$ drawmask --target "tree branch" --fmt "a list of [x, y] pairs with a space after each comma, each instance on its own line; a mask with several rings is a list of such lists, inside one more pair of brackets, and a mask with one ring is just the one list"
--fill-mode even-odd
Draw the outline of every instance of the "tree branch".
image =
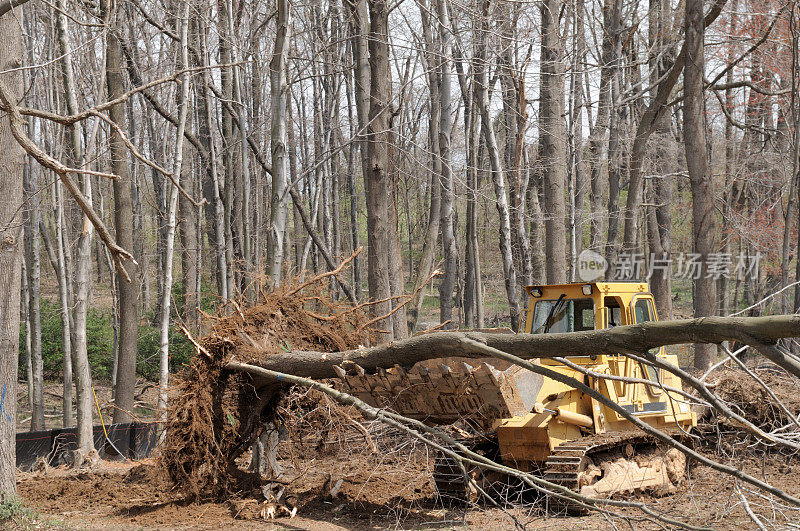
[[[310, 220], [303, 204], [302, 199], [290, 183], [289, 188], [290, 195], [299, 214], [303, 224], [326, 263], [329, 269], [335, 270], [336, 266], [326, 245], [314, 227]], [[337, 275], [336, 279], [345, 295], [354, 305], [358, 303], [349, 285]]]
[[762, 353], [800, 378], [800, 362], [769, 346], [782, 338], [800, 336], [800, 314], [760, 317], [707, 317], [694, 319], [653, 322], [592, 331], [556, 334], [494, 334], [490, 333], [446, 331], [416, 336], [408, 339], [368, 348], [326, 354], [324, 359], [320, 352], [296, 351], [271, 354], [261, 364], [264, 368], [314, 378], [335, 377], [334, 365], [358, 364], [369, 370], [392, 367], [396, 364], [410, 366], [417, 362], [440, 356], [443, 351], [451, 356], [478, 357], [482, 354], [464, 346], [461, 340], [468, 338], [524, 359], [623, 353], [640, 354], [652, 348], [667, 345], [693, 343], [709, 343], [716, 344], [729, 340], [741, 341], [762, 349]]
[[43, 166], [57, 174], [84, 213], [97, 231], [98, 235], [110, 252], [114, 262], [122, 277], [127, 281], [131, 280], [123, 264], [123, 260], [129, 260], [136, 264], [132, 254], [118, 245], [108, 229], [92, 207], [91, 203], [81, 192], [77, 184], [70, 175], [70, 169], [44, 152], [27, 136], [22, 127], [25, 122], [15, 102], [4, 83], [0, 79], [0, 106], [8, 112], [11, 132], [15, 139], [26, 152]]
[[5, 0], [0, 3], [0, 17], [1, 17], [13, 9], [25, 4], [29, 0]]

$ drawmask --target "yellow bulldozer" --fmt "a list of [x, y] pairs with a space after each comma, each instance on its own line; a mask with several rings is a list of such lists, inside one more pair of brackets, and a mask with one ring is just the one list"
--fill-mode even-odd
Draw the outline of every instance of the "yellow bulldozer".
[[[371, 374], [356, 366], [337, 370], [345, 390], [373, 406], [389, 408], [403, 415], [433, 425], [448, 425], [462, 436], [462, 443], [515, 469], [531, 472], [587, 496], [602, 497], [639, 491], [670, 492], [681, 479], [687, 467], [683, 453], [663, 447], [620, 414], [574, 388], [497, 359], [442, 358], [418, 363], [411, 368], [396, 367]], [[596, 282], [527, 286], [528, 305], [523, 315], [523, 332], [536, 334], [577, 332], [658, 320], [653, 297], [646, 282]], [[698, 421], [685, 398], [664, 388], [682, 388], [679, 377], [621, 355], [592, 355], [569, 357], [569, 361], [594, 374], [611, 375], [612, 379], [593, 377], [551, 358], [542, 358], [534, 362], [585, 383], [630, 413], [662, 431], [687, 433]], [[478, 469], [465, 470], [453, 459], [442, 453], [436, 458], [433, 473], [438, 495], [445, 500], [469, 501], [490, 490], [497, 492], [498, 476]], [[677, 357], [657, 348], [653, 353], [677, 366]]]

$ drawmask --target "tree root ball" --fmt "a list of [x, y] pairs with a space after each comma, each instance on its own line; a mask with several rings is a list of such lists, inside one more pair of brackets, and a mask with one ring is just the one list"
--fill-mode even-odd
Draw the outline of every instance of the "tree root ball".
[[268, 293], [261, 291], [258, 302], [248, 307], [232, 303], [227, 308], [236, 307], [234, 312], [209, 318], [210, 330], [198, 343], [200, 351], [172, 386], [166, 433], [159, 456], [159, 462], [177, 487], [186, 492], [189, 498], [200, 499], [222, 498], [231, 493], [253, 489], [259, 485], [259, 475], [240, 470], [235, 462], [260, 434], [264, 425], [274, 417], [277, 404], [286, 388], [281, 383], [257, 380], [246, 374], [234, 374], [224, 369], [225, 364], [232, 360], [258, 365], [274, 353], [296, 349], [331, 352], [355, 348], [370, 341], [374, 332], [365, 325], [368, 321], [364, 307], [336, 301], [328, 290], [330, 280], [326, 276], [304, 281], [294, 279]]

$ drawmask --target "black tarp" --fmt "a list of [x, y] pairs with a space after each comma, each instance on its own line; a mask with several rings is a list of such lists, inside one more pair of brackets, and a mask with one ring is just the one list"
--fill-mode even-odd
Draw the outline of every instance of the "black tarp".
[[[39, 458], [45, 459], [48, 465], [55, 466], [71, 463], [73, 451], [77, 448], [77, 428], [62, 428], [50, 430], [31, 432], [21, 432], [16, 434], [16, 467], [27, 470], [35, 466]], [[95, 447], [103, 459], [120, 460], [124, 457], [130, 459], [141, 459], [147, 457], [155, 446], [156, 440], [157, 424], [136, 422], [117, 424], [106, 426], [105, 433], [102, 426], [93, 426], [93, 434]], [[114, 448], [119, 450], [122, 456]]]

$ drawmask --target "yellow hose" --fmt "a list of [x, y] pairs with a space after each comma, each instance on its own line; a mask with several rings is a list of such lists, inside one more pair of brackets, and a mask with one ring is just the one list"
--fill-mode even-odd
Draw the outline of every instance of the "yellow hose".
[[108, 435], [102, 414], [93, 384], [91, 387], [92, 389], [94, 399], [101, 423], [106, 440], [111, 446], [124, 460], [129, 462], [130, 460], [124, 455], [119, 450], [110, 439]]
[[93, 385], [91, 386], [96, 406], [104, 433], [106, 440], [110, 440], [109, 439], [106, 428], [104, 422], [101, 410], [99, 406], [99, 403]]

